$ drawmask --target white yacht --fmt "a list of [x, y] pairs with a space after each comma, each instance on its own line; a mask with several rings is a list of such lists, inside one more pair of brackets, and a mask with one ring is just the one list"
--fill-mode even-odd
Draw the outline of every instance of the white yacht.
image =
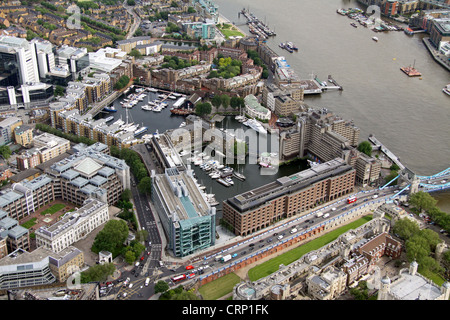
[[247, 125], [254, 130], [262, 134], [267, 134], [267, 130], [261, 125], [261, 123], [254, 119], [250, 119], [246, 122], [247, 124], [245, 125]]

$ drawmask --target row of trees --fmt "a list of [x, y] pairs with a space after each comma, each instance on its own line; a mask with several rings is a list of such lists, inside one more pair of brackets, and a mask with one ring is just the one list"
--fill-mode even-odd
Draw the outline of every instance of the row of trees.
[[217, 66], [217, 70], [212, 70], [209, 74], [207, 78], [217, 78], [221, 77], [225, 79], [227, 79], [232, 78], [242, 73], [241, 72], [242, 61], [228, 57], [227, 58], [221, 57], [214, 60], [214, 64]]
[[165, 56], [164, 58], [164, 62], [161, 66], [161, 68], [171, 68], [175, 70], [181, 69], [195, 65], [199, 63], [197, 60], [193, 60], [190, 62], [186, 60], [179, 58], [175, 56]]
[[111, 146], [110, 151], [112, 156], [125, 160], [135, 178], [137, 179], [138, 183], [137, 187], [140, 192], [150, 194], [151, 192], [151, 178], [150, 178], [146, 167], [142, 160], [138, 154], [138, 153], [133, 150], [125, 148], [121, 150], [115, 146]]
[[[401, 238], [405, 240], [406, 255], [410, 262], [414, 260], [419, 264], [419, 270], [422, 274], [433, 273], [437, 274], [441, 273], [445, 270], [434, 257], [436, 246], [442, 241], [437, 233], [429, 229], [420, 229], [417, 223], [408, 219], [401, 219], [394, 224], [393, 232]], [[436, 206], [437, 200], [427, 193], [420, 191], [411, 195], [409, 201], [410, 205], [414, 207], [419, 214], [424, 211], [428, 213], [432, 219], [444, 229], [450, 232], [450, 215], [442, 211]], [[450, 251], [443, 255], [442, 260], [444, 265], [450, 266]]]
[[262, 67], [263, 68], [262, 77], [263, 79], [267, 79], [269, 74], [267, 67], [263, 61], [259, 56], [258, 52], [253, 50], [248, 50], [247, 53], [248, 58], [250, 58], [253, 60], [254, 64]]
[[416, 208], [421, 212], [425, 211], [436, 224], [446, 231], [450, 233], [450, 214], [447, 213], [441, 210], [437, 207], [437, 200], [432, 197], [429, 193], [421, 191], [413, 194], [409, 199], [409, 203]]
[[71, 141], [75, 143], [83, 143], [87, 145], [91, 145], [95, 143], [95, 141], [86, 137], [81, 136], [81, 137], [74, 134], [61, 132], [62, 131], [45, 124], [39, 123], [37, 123], [35, 127], [37, 129], [66, 139]]
[[408, 219], [400, 219], [394, 224], [393, 232], [405, 241], [405, 246], [407, 258], [410, 262], [415, 260], [419, 265], [419, 273], [426, 274], [430, 272], [435, 273], [441, 273], [443, 269], [438, 262], [431, 256], [434, 254], [437, 244], [441, 241], [437, 233], [429, 229], [420, 230], [418, 224]]
[[241, 107], [245, 107], [245, 105], [244, 98], [239, 97], [235, 96], [230, 98], [228, 95], [224, 94], [222, 95], [215, 95], [211, 100], [212, 105], [217, 108], [221, 106], [225, 108], [227, 108], [230, 106], [234, 109]]

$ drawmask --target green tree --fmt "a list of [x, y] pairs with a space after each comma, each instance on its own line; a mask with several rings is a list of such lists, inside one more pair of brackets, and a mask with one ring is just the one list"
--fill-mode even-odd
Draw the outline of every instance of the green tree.
[[115, 267], [113, 263], [107, 263], [105, 264], [100, 264], [92, 266], [87, 270], [82, 272], [81, 273], [81, 283], [95, 282], [100, 281], [102, 282], [107, 280], [108, 276], [114, 275], [113, 274], [116, 268]]
[[[395, 171], [391, 171], [391, 173], [385, 177], [385, 182], [387, 183], [391, 181], [393, 179], [398, 176], [398, 173]], [[398, 180], [396, 180], [392, 182], [391, 185], [396, 185], [398, 182]]]
[[120, 254], [122, 248], [124, 243], [128, 236], [129, 230], [127, 225], [125, 221], [121, 220], [111, 220], [106, 223], [104, 227], [97, 235], [94, 240], [91, 250], [96, 253], [104, 250], [112, 253], [114, 257]]
[[54, 95], [55, 97], [60, 96], [64, 96], [65, 92], [65, 88], [59, 85], [56, 85], [54, 91]]
[[369, 141], [364, 141], [360, 143], [357, 148], [359, 151], [369, 156], [371, 156], [372, 150], [372, 146]]
[[203, 116], [211, 113], [212, 109], [212, 107], [210, 103], [206, 102], [204, 103], [198, 103], [195, 108], [195, 113], [200, 116]]
[[221, 96], [219, 95], [215, 95], [211, 100], [211, 104], [215, 107], [217, 108], [221, 106], [222, 102]]
[[12, 153], [12, 152], [9, 147], [10, 146], [4, 145], [2, 146], [0, 146], [0, 155], [6, 160], [8, 160]]
[[425, 210], [427, 211], [432, 209], [436, 206], [437, 202], [437, 200], [432, 197], [429, 193], [421, 191], [419, 191], [410, 196], [409, 203], [421, 211]]
[[396, 222], [393, 228], [393, 230], [394, 234], [398, 234], [401, 239], [407, 240], [415, 234], [419, 232], [419, 227], [417, 223], [408, 219], [401, 219], [397, 221]]
[[131, 190], [130, 189], [126, 189], [122, 192], [121, 196], [121, 200], [127, 202], [129, 202], [132, 196]]
[[124, 255], [124, 258], [127, 263], [131, 265], [136, 259], [135, 253], [131, 250], [127, 250]]
[[151, 194], [152, 185], [151, 178], [147, 176], [147, 177], [142, 178], [137, 187], [139, 191], [140, 192], [144, 194]]
[[166, 292], [169, 288], [169, 286], [166, 281], [160, 280], [155, 284], [155, 289], [154, 287], [155, 293], [161, 293]]
[[221, 103], [222, 105], [225, 109], [229, 107], [230, 105], [231, 98], [227, 95], [226, 96], [225, 94], [220, 96], [221, 100]]

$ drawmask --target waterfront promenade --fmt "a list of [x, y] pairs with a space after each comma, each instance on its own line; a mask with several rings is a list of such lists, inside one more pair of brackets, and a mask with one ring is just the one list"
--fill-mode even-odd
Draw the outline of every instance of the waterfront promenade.
[[439, 51], [434, 48], [430, 41], [430, 38], [427, 37], [422, 39], [423, 42], [425, 46], [428, 50], [436, 62], [437, 62], [449, 71], [450, 71], [450, 62], [449, 57], [446, 56], [440, 53], [439, 52]]

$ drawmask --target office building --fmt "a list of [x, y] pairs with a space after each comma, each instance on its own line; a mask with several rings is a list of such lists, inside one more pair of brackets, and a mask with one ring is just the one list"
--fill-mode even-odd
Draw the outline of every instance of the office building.
[[156, 174], [152, 171], [152, 200], [160, 219], [169, 243], [169, 247], [176, 257], [183, 257], [214, 245], [215, 241], [215, 208], [210, 206], [204, 193], [200, 190], [193, 177], [191, 169], [181, 172], [174, 168], [167, 168], [164, 174]]
[[17, 220], [9, 217], [7, 211], [0, 210], [0, 239], [2, 239], [0, 247], [0, 258], [6, 256], [10, 252], [14, 251], [19, 248], [26, 250], [30, 250], [30, 243], [29, 230], [19, 225]]
[[30, 253], [24, 250], [19, 248], [4, 258], [0, 260], [0, 289], [6, 290], [24, 287], [42, 285], [47, 285], [55, 282], [57, 280], [50, 270], [48, 253], [38, 249]]
[[123, 190], [130, 187], [130, 171], [124, 160], [120, 160], [103, 152], [108, 146], [101, 144], [95, 144], [89, 147], [74, 146], [76, 153], [67, 156], [61, 155], [64, 159], [48, 164], [44, 163], [39, 166], [43, 173], [34, 179], [13, 184], [11, 188], [3, 191], [0, 197], [0, 209], [4, 210], [13, 219], [20, 220], [44, 205], [57, 199], [68, 201], [80, 206], [89, 198], [95, 198], [110, 205], [114, 205], [118, 201]]
[[87, 198], [92, 197], [113, 206], [119, 199], [124, 189], [130, 189], [130, 171], [129, 167], [124, 160], [118, 159], [109, 155], [90, 148], [86, 148], [56, 163], [45, 169], [45, 173], [54, 180], [56, 188], [54, 196], [81, 206]]
[[84, 238], [96, 228], [109, 220], [108, 206], [107, 204], [96, 199], [90, 199], [86, 200], [81, 208], [75, 211], [66, 213], [59, 221], [49, 226], [43, 226], [36, 230], [36, 245], [39, 247], [45, 247], [57, 253], [67, 248], [76, 242]]
[[39, 82], [38, 61], [37, 63], [35, 44], [34, 42], [29, 43], [26, 39], [7, 36], [0, 36], [0, 73], [2, 73], [2, 79], [0, 83], [1, 86], [11, 86], [15, 87], [22, 84]]
[[223, 219], [233, 227], [236, 235], [245, 236], [267, 227], [281, 219], [299, 215], [321, 203], [337, 199], [354, 191], [355, 181], [355, 170], [342, 159], [336, 159], [317, 165], [311, 168], [292, 175], [279, 178], [275, 181], [227, 199], [223, 203]]

